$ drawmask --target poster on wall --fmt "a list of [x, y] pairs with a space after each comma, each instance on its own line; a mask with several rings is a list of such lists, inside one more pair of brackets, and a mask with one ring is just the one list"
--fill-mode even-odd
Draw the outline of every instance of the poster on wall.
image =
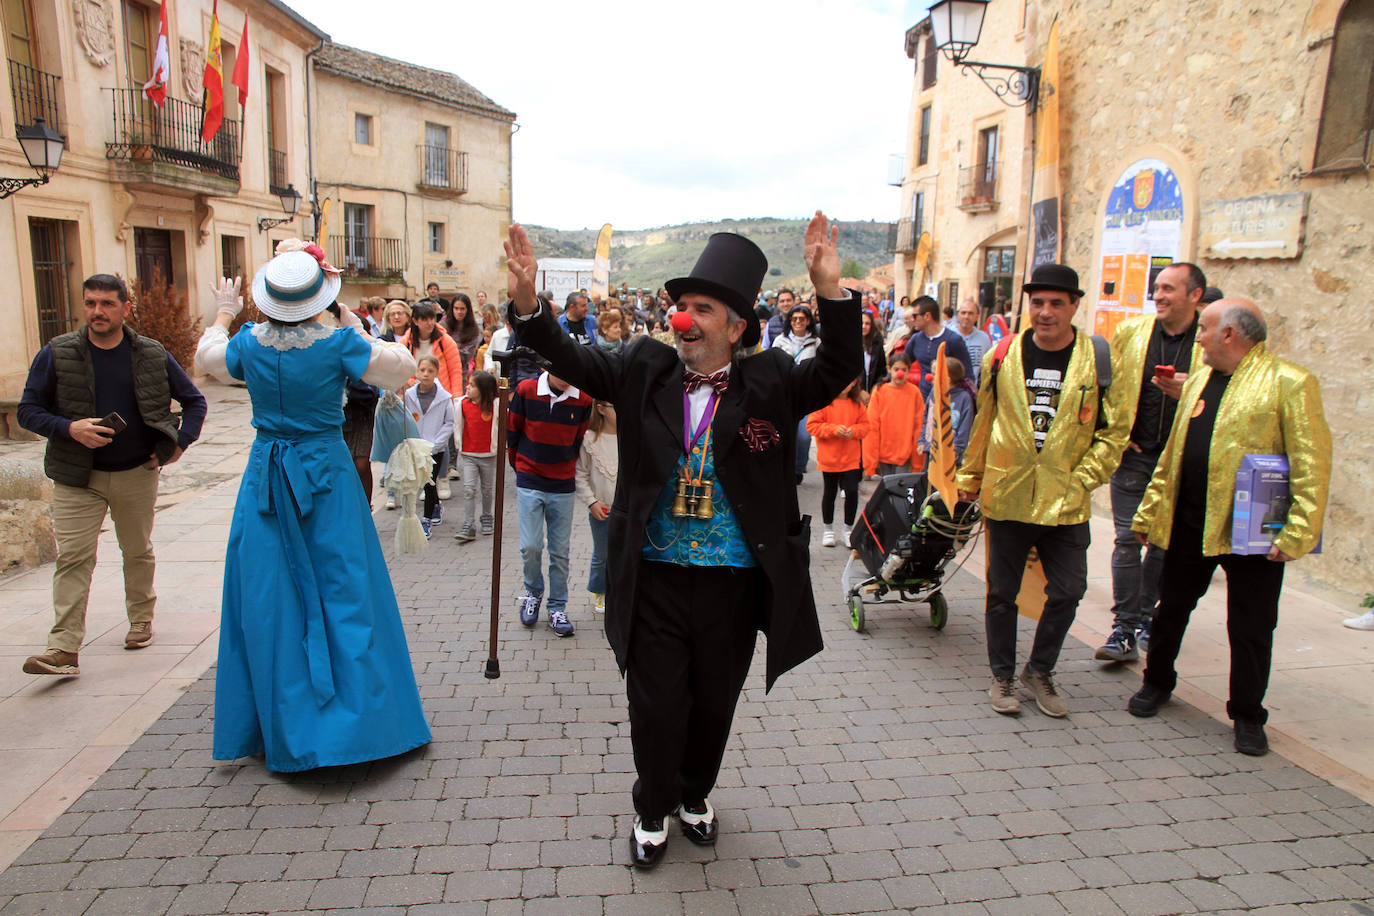
[[1130, 165], [1117, 180], [1110, 193], [1103, 221], [1094, 332], [1110, 337], [1118, 324], [1126, 318], [1153, 313], [1152, 286], [1157, 273], [1182, 255], [1184, 207], [1177, 175], [1164, 163], [1156, 159], [1141, 159]]

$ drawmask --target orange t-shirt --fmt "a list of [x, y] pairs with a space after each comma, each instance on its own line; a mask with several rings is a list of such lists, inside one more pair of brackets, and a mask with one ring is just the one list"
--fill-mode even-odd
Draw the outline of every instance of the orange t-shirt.
[[873, 391], [868, 408], [870, 431], [864, 452], [864, 469], [867, 474], [876, 474], [878, 462], [896, 465], [908, 465], [916, 457], [924, 419], [924, 400], [916, 383], [908, 381], [900, 386], [889, 383], [882, 384]]
[[[819, 469], [824, 472], [840, 472], [860, 469], [862, 465], [861, 442], [871, 429], [866, 407], [842, 395], [825, 408], [814, 412], [807, 418], [806, 429], [817, 442], [817, 461]], [[854, 434], [852, 438], [845, 438], [838, 435], [839, 427], [850, 427]]]

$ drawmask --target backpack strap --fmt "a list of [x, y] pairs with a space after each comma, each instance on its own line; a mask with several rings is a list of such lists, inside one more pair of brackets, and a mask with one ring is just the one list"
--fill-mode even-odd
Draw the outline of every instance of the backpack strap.
[[997, 376], [1015, 338], [1013, 335], [1007, 334], [997, 344], [993, 352], [993, 360], [990, 368], [988, 384], [991, 388], [995, 404], [997, 397]]

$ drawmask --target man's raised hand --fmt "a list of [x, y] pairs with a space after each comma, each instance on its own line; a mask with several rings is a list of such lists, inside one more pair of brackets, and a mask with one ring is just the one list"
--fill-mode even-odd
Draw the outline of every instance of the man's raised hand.
[[832, 224], [821, 211], [817, 210], [806, 229], [804, 247], [804, 256], [811, 282], [819, 297], [829, 299], [845, 299], [846, 293], [839, 283], [840, 267], [837, 248], [838, 224]]
[[515, 304], [517, 313], [523, 315], [531, 314], [539, 307], [536, 292], [537, 260], [527, 234], [522, 225], [514, 222], [509, 229], [509, 240], [503, 243], [508, 263], [508, 292]]

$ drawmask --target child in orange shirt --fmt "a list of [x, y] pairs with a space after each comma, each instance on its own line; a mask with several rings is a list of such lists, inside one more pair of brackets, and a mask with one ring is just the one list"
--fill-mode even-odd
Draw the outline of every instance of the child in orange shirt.
[[823, 475], [822, 515], [823, 527], [822, 546], [835, 546], [835, 535], [832, 527], [837, 490], [844, 492], [844, 522], [841, 535], [843, 545], [848, 548], [850, 531], [856, 515], [858, 485], [862, 472], [861, 441], [869, 432], [868, 412], [861, 400], [861, 379], [855, 379], [830, 405], [811, 414], [806, 421], [806, 429], [816, 441], [818, 465]]
[[885, 475], [904, 472], [913, 465], [923, 464], [923, 451], [920, 440], [924, 424], [924, 401], [917, 385], [907, 379], [911, 366], [906, 356], [898, 353], [889, 365], [889, 381], [874, 389], [868, 406], [870, 431], [864, 452], [865, 473]]

